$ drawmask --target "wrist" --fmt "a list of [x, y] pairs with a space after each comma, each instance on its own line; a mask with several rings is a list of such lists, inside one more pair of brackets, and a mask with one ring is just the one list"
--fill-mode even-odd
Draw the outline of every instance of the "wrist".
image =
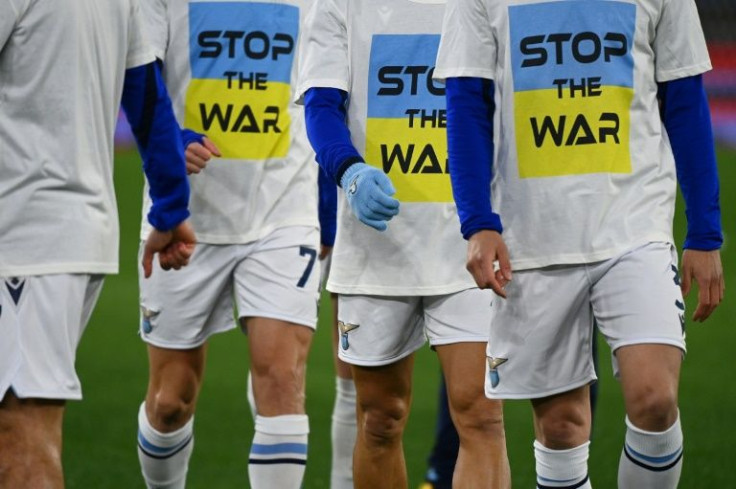
[[344, 161], [341, 165], [336, 175], [336, 181], [340, 187], [345, 188], [345, 185], [354, 174], [362, 168], [365, 164], [362, 158], [356, 157], [354, 158], [350, 158]]

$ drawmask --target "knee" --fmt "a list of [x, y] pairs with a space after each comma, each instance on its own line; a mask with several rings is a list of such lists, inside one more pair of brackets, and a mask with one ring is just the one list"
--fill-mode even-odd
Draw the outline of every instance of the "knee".
[[189, 392], [162, 387], [158, 390], [150, 403], [147, 400], [147, 414], [152, 425], [157, 429], [161, 431], [168, 432], [173, 431], [183, 426], [192, 416], [194, 412], [196, 400], [196, 396]]
[[254, 392], [259, 409], [259, 413], [263, 410], [265, 414], [275, 409], [281, 414], [303, 411], [304, 399], [305, 365], [286, 364], [282, 362], [276, 362], [262, 368], [253, 367], [252, 371], [254, 387]]
[[455, 397], [450, 401], [453, 422], [461, 438], [472, 436], [481, 436], [485, 438], [496, 438], [504, 436], [503, 406], [501, 401], [486, 399], [482, 390], [474, 393]]
[[551, 449], [560, 450], [575, 447], [588, 440], [590, 433], [589, 416], [582, 412], [583, 406], [570, 406], [562, 412], [551, 413], [538, 420], [537, 425], [537, 434], [540, 442], [545, 446]]
[[361, 403], [359, 410], [361, 416], [359, 429], [361, 430], [368, 445], [373, 446], [386, 446], [394, 444], [401, 439], [407, 420], [409, 412], [409, 404], [408, 400], [397, 398], [393, 398], [380, 403], [372, 402], [368, 404]]
[[631, 422], [636, 426], [644, 430], [651, 431], [663, 431], [670, 427], [675, 421], [677, 417], [677, 396], [675, 390], [660, 386], [648, 385], [636, 392], [628, 404], [628, 415]]

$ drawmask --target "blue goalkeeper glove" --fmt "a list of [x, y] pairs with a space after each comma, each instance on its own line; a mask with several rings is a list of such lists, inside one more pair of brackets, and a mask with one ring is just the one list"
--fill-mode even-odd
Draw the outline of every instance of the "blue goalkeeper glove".
[[381, 171], [364, 163], [353, 163], [344, 173], [341, 179], [341, 185], [345, 192], [346, 197], [355, 216], [363, 223], [379, 231], [385, 231], [387, 227], [387, 222], [399, 213], [399, 201], [391, 197], [396, 192], [389, 177]]

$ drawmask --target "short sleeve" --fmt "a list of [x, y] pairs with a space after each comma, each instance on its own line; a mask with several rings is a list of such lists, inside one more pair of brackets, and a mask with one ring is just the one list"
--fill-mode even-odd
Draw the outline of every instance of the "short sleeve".
[[138, 0], [131, 0], [131, 7], [130, 17], [128, 25], [128, 48], [126, 60], [126, 69], [132, 68], [148, 64], [156, 60], [145, 35], [141, 8]]
[[145, 34], [152, 47], [154, 55], [160, 60], [164, 60], [168, 46], [169, 36], [169, 26], [167, 14], [167, 0], [141, 0], [140, 6]]
[[443, 23], [442, 33], [434, 77], [441, 80], [451, 77], [474, 77], [490, 79], [494, 79], [498, 47], [483, 0], [448, 0]]
[[655, 63], [655, 75], [657, 82], [664, 82], [700, 74], [710, 70], [711, 65], [703, 32], [694, 0], [664, 0], [661, 15], [657, 25], [654, 43]]
[[304, 93], [311, 88], [334, 88], [349, 92], [350, 79], [347, 26], [346, 21], [346, 13], [348, 0], [318, 0], [313, 2], [306, 18], [301, 41], [301, 47], [300, 62], [296, 98], [298, 103], [303, 103]]

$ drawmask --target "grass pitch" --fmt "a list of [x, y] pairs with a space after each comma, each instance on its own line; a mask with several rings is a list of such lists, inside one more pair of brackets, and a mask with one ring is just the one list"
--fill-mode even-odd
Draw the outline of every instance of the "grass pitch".
[[[147, 363], [144, 345], [137, 336], [138, 312], [136, 265], [142, 181], [139, 159], [135, 153], [118, 153], [115, 173], [122, 231], [120, 275], [109, 278], [79, 349], [77, 366], [84, 386], [84, 402], [69, 404], [65, 424], [64, 461], [68, 488], [144, 488], [136, 456], [137, 410], [144, 396], [147, 379]], [[736, 384], [730, 380], [736, 334], [731, 318], [736, 317], [736, 304], [729, 292], [736, 282], [736, 252], [729, 247], [728, 236], [736, 236], [736, 199], [728, 188], [736, 179], [736, 152], [719, 152], [723, 222], [728, 241], [722, 252], [728, 290], [726, 301], [705, 324], [688, 323], [688, 353], [681, 376], [680, 405], [685, 436], [685, 452], [681, 488], [736, 487], [736, 476], [731, 469], [735, 454], [732, 438], [736, 425], [733, 411], [736, 404]], [[247, 457], [253, 428], [245, 391], [248, 358], [245, 337], [238, 330], [213, 338], [195, 425], [196, 444], [190, 467], [188, 487], [196, 489], [247, 487]], [[313, 343], [308, 370], [307, 409], [312, 421], [305, 489], [328, 488], [330, 451], [329, 433], [334, 386], [327, 307], [322, 307], [321, 322]], [[620, 390], [611, 373], [610, 352], [601, 341], [601, 388], [590, 459], [590, 475], [596, 488], [615, 488], [618, 460], [624, 437], [624, 413]], [[412, 413], [404, 441], [411, 488], [421, 483], [433, 437], [439, 369], [435, 355], [426, 348], [417, 355]], [[505, 410], [509, 454], [515, 487], [534, 487], [531, 412], [528, 402], [509, 402]], [[678, 243], [682, 242], [684, 223], [682, 208], [678, 209], [676, 228]], [[689, 311], [694, 311], [695, 293], [687, 301]]]

